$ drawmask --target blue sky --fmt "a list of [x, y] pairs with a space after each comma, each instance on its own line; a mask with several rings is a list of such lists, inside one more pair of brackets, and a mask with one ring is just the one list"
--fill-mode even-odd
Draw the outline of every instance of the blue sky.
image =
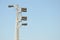
[[0, 0], [0, 40], [14, 40], [15, 38], [14, 39], [15, 33], [15, 27], [16, 21], [15, 23], [16, 19], [16, 12], [15, 8], [8, 8], [8, 5], [13, 4], [19, 4], [20, 7], [26, 7], [28, 9], [26, 13], [22, 13], [23, 15], [28, 17], [27, 23], [29, 24], [26, 26], [22, 26], [20, 29], [20, 40], [60, 40], [60, 0]]

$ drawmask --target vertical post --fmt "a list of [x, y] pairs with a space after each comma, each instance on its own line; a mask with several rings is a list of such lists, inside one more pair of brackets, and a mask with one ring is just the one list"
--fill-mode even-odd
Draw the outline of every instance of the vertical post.
[[16, 5], [16, 40], [19, 40], [19, 29], [21, 25], [20, 26], [21, 20], [21, 12], [19, 12], [19, 7], [20, 6]]
[[18, 34], [19, 36], [18, 32], [19, 34], [18, 22], [18, 7], [17, 5], [16, 12], [16, 40], [20, 40], [17, 38], [19, 38]]

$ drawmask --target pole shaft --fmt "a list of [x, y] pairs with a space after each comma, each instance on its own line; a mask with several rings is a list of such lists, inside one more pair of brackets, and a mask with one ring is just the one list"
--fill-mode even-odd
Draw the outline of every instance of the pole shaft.
[[19, 30], [21, 26], [20, 23], [21, 25], [21, 17], [22, 15], [18, 5], [16, 5], [16, 40], [20, 40], [19, 33], [20, 33]]
[[18, 10], [18, 5], [16, 9], [17, 10], [16, 15], [16, 40], [19, 40], [19, 20], [18, 15], [19, 17], [18, 13], [19, 15]]

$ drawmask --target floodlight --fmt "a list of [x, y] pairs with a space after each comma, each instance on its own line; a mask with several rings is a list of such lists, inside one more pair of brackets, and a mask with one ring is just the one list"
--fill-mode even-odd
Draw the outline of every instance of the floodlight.
[[21, 8], [22, 13], [23, 12], [27, 12], [27, 8]]
[[26, 23], [22, 23], [23, 26], [26, 26], [28, 24]]
[[14, 5], [8, 5], [9, 8], [14, 7]]
[[22, 19], [20, 19], [26, 21], [27, 20], [27, 16], [22, 16]]

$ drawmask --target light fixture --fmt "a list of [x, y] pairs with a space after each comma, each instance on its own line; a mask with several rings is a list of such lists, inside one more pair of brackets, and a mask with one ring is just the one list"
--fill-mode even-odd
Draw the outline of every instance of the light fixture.
[[22, 13], [23, 12], [27, 12], [27, 8], [21, 8]]
[[14, 5], [8, 5], [9, 8], [14, 7]]
[[22, 23], [22, 26], [26, 26], [28, 24], [26, 23]]
[[23, 16], [22, 15], [21, 20], [27, 21], [27, 16]]

